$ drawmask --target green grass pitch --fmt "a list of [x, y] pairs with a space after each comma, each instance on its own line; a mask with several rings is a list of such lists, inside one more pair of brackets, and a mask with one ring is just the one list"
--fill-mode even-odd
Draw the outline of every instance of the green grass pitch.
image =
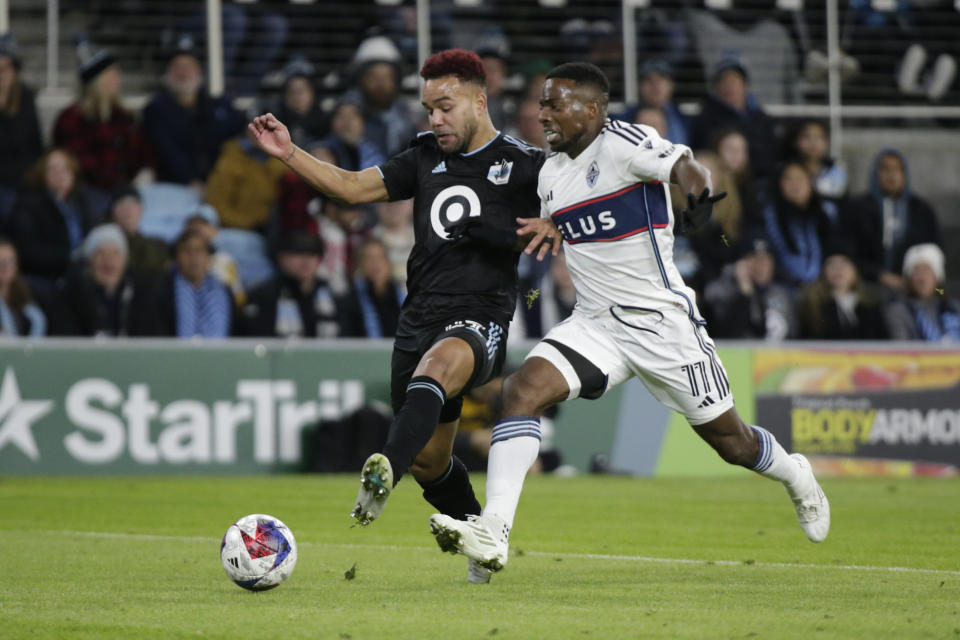
[[[834, 509], [831, 535], [822, 545], [809, 544], [797, 525], [791, 505], [780, 485], [747, 474], [725, 479], [640, 479], [620, 477], [530, 478], [520, 506], [508, 567], [486, 586], [466, 584], [466, 559], [440, 553], [428, 532], [429, 509], [410, 478], [400, 483], [381, 519], [366, 528], [351, 528], [348, 515], [358, 484], [353, 476], [34, 478], [0, 477], [0, 521], [4, 550], [0, 578], [0, 638], [260, 638], [377, 639], [602, 638], [804, 638], [960, 638], [960, 479], [826, 479], [823, 484]], [[233, 519], [260, 511], [283, 519], [297, 536], [300, 556], [292, 578], [273, 591], [252, 594], [232, 584], [224, 575], [218, 556], [219, 540]], [[343, 576], [356, 563], [355, 579]], [[483, 476], [473, 479], [482, 493]]]

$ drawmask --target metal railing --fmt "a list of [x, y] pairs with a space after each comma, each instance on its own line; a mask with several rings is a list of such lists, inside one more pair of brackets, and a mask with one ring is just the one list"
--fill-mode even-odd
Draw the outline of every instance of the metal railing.
[[[710, 12], [727, 20], [724, 10], [710, 7], [737, 6], [736, 0], [721, 2], [714, 0], [626, 0], [588, 3], [559, 0], [519, 0], [509, 5], [481, 0], [382, 0], [374, 5], [354, 6], [343, 0], [290, 0], [290, 4], [271, 4], [269, 9], [285, 12], [292, 29], [285, 54], [302, 53], [317, 63], [321, 73], [346, 66], [366, 29], [387, 11], [403, 12], [405, 20], [413, 14], [412, 31], [403, 36], [415, 40], [415, 52], [406, 61], [411, 73], [435, 47], [476, 44], [490, 26], [507, 40], [514, 69], [541, 56], [558, 63], [580, 51], [590, 59], [597, 47], [619, 45], [620, 59], [611, 61], [609, 50], [604, 60], [615, 84], [615, 102], [637, 102], [637, 66], [652, 50], [672, 47], [668, 34], [637, 40], [643, 24], [658, 20], [681, 30], [690, 14]], [[257, 1], [195, 0], [142, 0], [116, 3], [45, 0], [45, 7], [34, 0], [0, 0], [0, 31], [7, 31], [19, 13], [45, 20], [43, 82], [36, 61], [25, 70], [34, 84], [42, 86], [41, 97], [64, 94], [73, 82], [67, 62], [70, 52], [65, 50], [71, 35], [61, 23], [66, 15], [79, 16], [82, 28], [84, 8], [91, 6], [101, 15], [87, 15], [92, 38], [97, 36], [94, 22], [110, 23], [124, 5], [138, 7], [139, 13], [123, 16], [140, 24], [126, 33], [131, 50], [153, 47], [153, 53], [132, 53], [120, 62], [130, 76], [143, 75], [132, 93], [147, 93], [159, 69], [142, 63], [152, 55], [156, 61], [162, 22], [178, 22], [191, 11], [205, 16], [208, 86], [215, 95], [231, 89], [224, 62], [224, 26], [220, 12], [225, 5], [257, 10]], [[824, 39], [827, 61], [825, 79], [813, 84], [800, 80], [807, 90], [801, 102], [769, 101], [764, 105], [772, 115], [828, 117], [831, 123], [835, 150], [841, 147], [844, 118], [915, 118], [960, 120], [960, 106], [922, 101], [896, 93], [893, 77], [862, 74], [870, 90], [859, 89], [864, 99], [845, 86], [842, 67], [851, 3], [835, 1], [770, 0], [770, 11], [758, 10], [740, 18], [757, 22], [796, 15], [807, 7], [814, 22], [813, 38], [801, 28], [801, 41]], [[925, 31], [917, 27], [912, 35], [960, 58], [956, 36], [936, 27], [941, 11], [947, 25], [960, 14], [960, 2], [942, 2], [937, 9], [924, 8]], [[697, 67], [694, 34], [677, 32], [676, 38], [688, 37], [687, 64], [675, 75], [679, 101], [693, 105], [706, 93], [707, 69]], [[879, 42], [864, 55], [871, 60], [881, 59], [886, 42]], [[885, 6], [892, 12], [897, 3], [873, 2], [882, 17]]]

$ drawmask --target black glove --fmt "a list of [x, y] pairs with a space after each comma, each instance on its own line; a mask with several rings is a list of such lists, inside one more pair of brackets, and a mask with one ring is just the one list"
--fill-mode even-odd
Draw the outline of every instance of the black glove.
[[467, 239], [497, 249], [514, 249], [518, 243], [515, 229], [505, 229], [490, 227], [482, 224], [479, 217], [468, 217], [447, 228], [447, 233], [451, 240], [456, 241]]
[[708, 221], [712, 217], [713, 204], [727, 196], [726, 192], [722, 192], [713, 196], [709, 195], [709, 189], [705, 187], [698, 197], [691, 193], [687, 193], [687, 207], [682, 210], [680, 216], [680, 231], [684, 232], [698, 228]]

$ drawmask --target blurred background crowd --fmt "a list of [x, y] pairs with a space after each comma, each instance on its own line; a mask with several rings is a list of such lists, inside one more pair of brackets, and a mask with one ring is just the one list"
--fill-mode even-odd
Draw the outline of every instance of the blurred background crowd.
[[[376, 165], [400, 151], [427, 122], [417, 100], [417, 24], [411, 2], [223, 2], [224, 95], [208, 91], [203, 3], [122, 0], [115, 2], [60, 1], [61, 28], [75, 27], [68, 52], [74, 95], [53, 110], [37, 99], [40, 65], [30, 63], [31, 20], [11, 1], [12, 30], [0, 35], [0, 333], [6, 336], [392, 337], [405, 293], [405, 262], [413, 242], [410, 201], [353, 207], [324, 198], [278, 161], [263, 155], [245, 135], [250, 116], [270, 110], [289, 127], [295, 142], [318, 158], [355, 171]], [[613, 80], [612, 116], [651, 126], [671, 141], [688, 145], [712, 173], [715, 191], [728, 192], [707, 227], [677, 233], [674, 256], [716, 338], [784, 339], [960, 340], [960, 302], [951, 292], [948, 261], [956, 261], [942, 228], [957, 224], [915, 185], [911, 172], [918, 151], [883, 144], [853, 176], [849, 159], [832, 155], [829, 121], [781, 108], [824, 99], [827, 65], [823, 3], [752, 0], [650, 2], [637, 11], [636, 100], [626, 100], [620, 41], [621, 2], [550, 2], [431, 2], [432, 50], [460, 46], [478, 51], [487, 69], [490, 113], [497, 128], [542, 147], [538, 100], [545, 72], [560, 61], [589, 60], [601, 66]], [[957, 105], [956, 65], [960, 10], [952, 0], [841, 1], [843, 99], [854, 104]], [[523, 259], [514, 337], [538, 337], [571, 311], [576, 298], [562, 256], [544, 263]], [[915, 124], [890, 115], [881, 124], [889, 131]], [[949, 132], [960, 119], [933, 120], [932, 126]], [[675, 208], [685, 203], [684, 193], [673, 193]], [[942, 178], [957, 192], [955, 173]]]

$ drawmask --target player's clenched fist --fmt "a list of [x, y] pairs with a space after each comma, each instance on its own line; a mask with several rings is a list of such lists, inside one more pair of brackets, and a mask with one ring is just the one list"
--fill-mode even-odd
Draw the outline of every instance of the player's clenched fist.
[[270, 112], [260, 116], [255, 117], [248, 126], [249, 132], [260, 148], [265, 152], [284, 161], [288, 160], [293, 155], [295, 148], [293, 144], [287, 127]]

